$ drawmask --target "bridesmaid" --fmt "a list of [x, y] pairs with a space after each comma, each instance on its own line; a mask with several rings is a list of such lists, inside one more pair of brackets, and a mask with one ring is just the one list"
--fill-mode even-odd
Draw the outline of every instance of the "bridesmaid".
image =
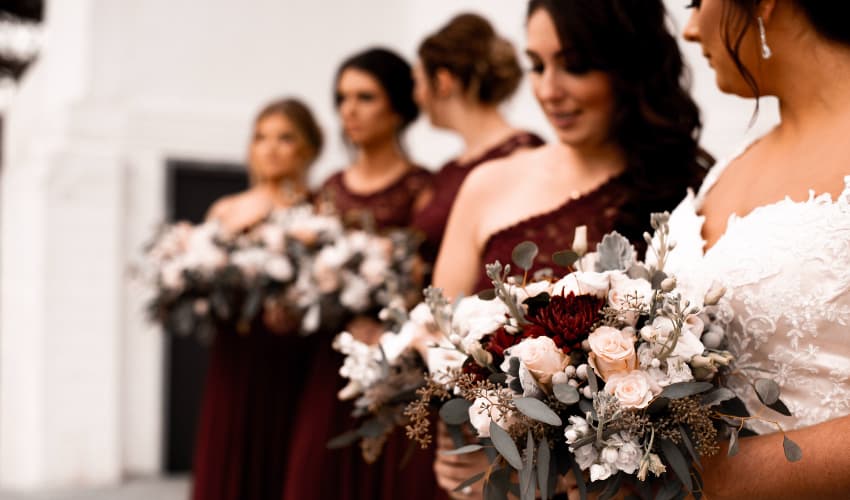
[[[326, 181], [319, 192], [320, 200], [338, 213], [351, 225], [371, 225], [377, 230], [409, 226], [413, 214], [427, 195], [431, 180], [429, 172], [411, 163], [400, 146], [400, 135], [418, 115], [418, 109], [412, 98], [413, 84], [410, 66], [395, 53], [382, 49], [371, 49], [353, 56], [342, 64], [337, 73], [335, 91], [336, 105], [346, 138], [355, 152], [352, 164]], [[293, 427], [294, 435], [283, 498], [289, 500], [316, 499], [338, 500], [355, 499], [434, 499], [438, 491], [431, 467], [433, 455], [419, 451], [410, 444], [402, 431], [389, 436], [380, 459], [366, 465], [357, 446], [328, 451], [325, 444], [332, 438], [356, 427], [357, 422], [350, 417], [352, 404], [338, 400], [337, 393], [345, 384], [338, 372], [344, 358], [331, 348], [332, 332], [322, 339], [309, 374], [303, 399]], [[374, 320], [359, 318], [349, 325], [349, 331], [365, 341], [377, 332]]]
[[464, 150], [459, 156], [441, 167], [435, 176], [433, 194], [426, 207], [414, 217], [413, 226], [424, 233], [425, 239], [421, 251], [423, 259], [432, 265], [436, 259], [451, 208], [461, 184], [473, 169], [490, 160], [506, 157], [517, 151], [540, 146], [544, 142], [532, 133], [516, 129], [509, 124], [499, 109], [500, 105], [513, 95], [522, 79], [522, 71], [512, 44], [498, 35], [488, 21], [479, 15], [467, 13], [459, 15], [420, 44], [418, 51], [419, 61], [414, 67], [414, 97], [433, 125], [458, 133], [464, 141]]
[[[247, 335], [221, 331], [214, 339], [201, 412], [194, 461], [192, 498], [196, 500], [229, 500], [277, 497], [282, 487], [292, 420], [292, 401], [297, 401], [305, 378], [305, 355], [310, 346], [305, 339], [296, 335], [278, 335], [272, 332], [279, 323], [271, 319], [268, 326], [258, 321]], [[217, 220], [229, 231], [240, 232], [265, 219], [270, 211], [308, 201], [309, 195], [306, 183], [307, 170], [322, 148], [322, 133], [306, 105], [294, 99], [283, 99], [267, 104], [256, 117], [248, 158], [251, 186], [247, 191], [220, 199], [209, 210], [208, 219]]]
[[[571, 247], [576, 226], [586, 225], [591, 248], [610, 230], [616, 230], [642, 248], [642, 233], [649, 228], [650, 213], [673, 208], [688, 188], [700, 184], [708, 160], [696, 144], [700, 126], [698, 109], [682, 84], [683, 64], [676, 40], [667, 30], [662, 0], [619, 1], [615, 0], [531, 0], [528, 5], [526, 52], [531, 62], [531, 86], [559, 141], [485, 165], [471, 173], [459, 191], [435, 268], [434, 284], [444, 289], [449, 297], [467, 295], [490, 286], [483, 264], [495, 261], [510, 262], [513, 246], [530, 239], [541, 248], [535, 268], [551, 267], [550, 254]], [[488, 466], [484, 453], [455, 456], [438, 455], [434, 466], [440, 485], [449, 491]], [[457, 494], [459, 498], [481, 497], [481, 481]], [[438, 436], [438, 447], [455, 448], [444, 432]]]

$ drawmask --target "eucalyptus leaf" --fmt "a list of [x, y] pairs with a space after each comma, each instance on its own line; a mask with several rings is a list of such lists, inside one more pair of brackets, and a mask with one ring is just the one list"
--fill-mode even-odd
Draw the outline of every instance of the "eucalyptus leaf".
[[587, 379], [591, 392], [595, 393], [599, 391], [599, 387], [597, 377], [592, 367], [588, 363], [587, 368]]
[[791, 412], [788, 408], [782, 401], [783, 400], [779, 399], [774, 403], [767, 406], [777, 412], [786, 416], [792, 416]]
[[346, 447], [353, 444], [355, 442], [361, 437], [357, 430], [351, 430], [335, 437], [328, 441], [325, 448], [332, 449], [337, 449]]
[[510, 486], [511, 471], [506, 468], [500, 468], [490, 474], [489, 479], [485, 485], [484, 495], [486, 500], [506, 500]]
[[690, 467], [687, 461], [676, 444], [669, 440], [661, 438], [660, 443], [661, 450], [673, 470], [688, 492], [693, 492], [693, 485], [690, 473]]
[[485, 301], [490, 301], [496, 299], [496, 294], [495, 289], [488, 288], [483, 290], [477, 294], [478, 298]]
[[536, 244], [530, 241], [526, 241], [519, 244], [513, 249], [512, 256], [512, 260], [517, 266], [525, 271], [529, 271], [533, 266], [534, 260], [538, 254], [539, 250]]
[[538, 487], [540, 491], [540, 495], [543, 500], [549, 499], [548, 491], [549, 473], [551, 454], [547, 438], [544, 436], [539, 444], [537, 452], [537, 467], [536, 465]]
[[607, 481], [605, 487], [600, 494], [598, 498], [600, 500], [609, 500], [613, 498], [619, 491], [621, 487], [623, 478], [623, 472], [618, 473]]
[[574, 474], [579, 492], [580, 500], [587, 500], [588, 487], [585, 481], [584, 474], [577, 462], [573, 459], [571, 462], [571, 467]]
[[738, 452], [738, 437], [739, 427], [730, 427], [730, 438], [728, 450], [727, 455], [731, 457], [736, 455]]
[[443, 404], [439, 411], [439, 415], [445, 423], [452, 425], [461, 425], [469, 420], [469, 409], [472, 405], [472, 402], [462, 398], [454, 398]]
[[764, 405], [769, 406], [779, 400], [780, 388], [776, 382], [770, 379], [764, 378], [760, 378], [755, 381], [754, 386], [757, 395], [759, 399]]
[[631, 279], [642, 279], [648, 282], [652, 279], [649, 272], [644, 266], [638, 264], [634, 264], [628, 269], [627, 274]]
[[711, 407], [733, 398], [736, 397], [735, 393], [729, 389], [724, 387], [721, 387], [704, 395], [701, 400], [701, 404], [707, 407]]
[[668, 477], [659, 490], [655, 497], [655, 500], [672, 500], [676, 498], [680, 495], [681, 491], [680, 483], [673, 478], [672, 477]]
[[559, 266], [563, 267], [568, 268], [572, 266], [579, 260], [580, 256], [575, 252], [571, 250], [566, 250], [557, 252], [552, 255], [552, 262]]
[[474, 484], [480, 480], [486, 475], [486, 471], [484, 472], [478, 473], [464, 481], [452, 491], [456, 493], [459, 493], [465, 488]]
[[700, 459], [700, 457], [695, 448], [690, 437], [684, 427], [680, 425], [679, 430], [683, 442], [685, 446], [691, 457], [693, 463], [696, 464], [697, 468], [701, 470], [703, 469]]
[[724, 401], [720, 404], [720, 413], [735, 417], [745, 418], [750, 416], [746, 406], [740, 398], [737, 396], [728, 400]]
[[518, 410], [525, 415], [535, 420], [554, 426], [561, 426], [563, 423], [560, 417], [543, 402], [534, 398], [525, 397], [515, 399], [514, 403]]
[[714, 386], [713, 384], [706, 382], [678, 382], [670, 385], [664, 388], [659, 397], [665, 397], [671, 399], [680, 399], [711, 390]]
[[516, 444], [507, 432], [495, 422], [491, 420], [490, 427], [490, 437], [494, 446], [510, 466], [519, 471], [524, 467]]
[[580, 395], [577, 389], [567, 383], [553, 384], [553, 392], [556, 398], [561, 402], [565, 404], [570, 405], [577, 403], [580, 399]]
[[525, 461], [522, 469], [519, 475], [520, 483], [520, 494], [521, 500], [534, 500], [536, 488], [534, 469], [534, 441], [530, 429], [527, 435], [527, 445], [525, 451]]
[[483, 449], [483, 446], [479, 444], [469, 444], [453, 450], [442, 450], [438, 453], [445, 456], [450, 456], [461, 455], [475, 452]]
[[650, 282], [653, 289], [661, 289], [661, 284], [664, 280], [668, 278], [667, 274], [661, 271], [656, 271], [652, 276]]
[[503, 385], [507, 383], [508, 374], [504, 373], [493, 373], [488, 377], [488, 381], [495, 384], [499, 385]]
[[801, 448], [793, 441], [785, 435], [783, 441], [783, 446], [786, 458], [790, 462], [796, 462], [802, 459], [803, 457]]
[[650, 403], [646, 409], [647, 414], [655, 414], [664, 411], [669, 407], [670, 399], [663, 397], [655, 397]]
[[383, 435], [387, 430], [387, 424], [376, 418], [372, 418], [365, 421], [357, 431], [360, 436], [365, 437], [377, 437]]

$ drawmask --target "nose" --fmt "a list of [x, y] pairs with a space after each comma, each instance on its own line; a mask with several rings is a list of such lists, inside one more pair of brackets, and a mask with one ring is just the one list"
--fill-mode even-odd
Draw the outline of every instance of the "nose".
[[543, 101], [556, 101], [564, 97], [565, 91], [562, 84], [560, 72], [551, 64], [539, 77], [538, 83], [538, 96]]
[[700, 42], [700, 35], [698, 25], [698, 9], [694, 8], [696, 9], [692, 9], [691, 13], [685, 26], [683, 32], [683, 36], [687, 41], [694, 42]]

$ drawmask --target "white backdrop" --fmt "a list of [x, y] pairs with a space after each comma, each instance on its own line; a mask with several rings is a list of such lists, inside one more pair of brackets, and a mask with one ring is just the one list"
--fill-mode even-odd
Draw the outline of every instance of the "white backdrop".
[[[338, 63], [349, 54], [374, 44], [386, 45], [411, 58], [420, 39], [461, 10], [474, 10], [492, 19], [498, 30], [522, 47], [525, 2], [517, 0], [314, 0], [47, 0], [46, 41], [41, 57], [25, 78], [9, 110], [4, 133], [0, 241], [0, 486], [27, 490], [112, 483], [129, 474], [156, 475], [160, 469], [162, 422], [162, 338], [142, 320], [140, 288], [127, 277], [127, 267], [164, 213], [164, 165], [169, 158], [241, 161], [252, 117], [264, 101], [282, 95], [300, 96], [315, 109], [330, 142], [311, 175], [315, 184], [346, 162], [331, 104], [331, 80]], [[719, 94], [697, 46], [684, 48], [695, 77], [694, 93], [704, 112], [704, 146], [720, 157], [733, 150], [746, 131], [753, 105]], [[434, 168], [458, 151], [459, 141], [420, 120], [407, 136], [411, 155], [420, 163]], [[526, 85], [506, 107], [511, 121], [553, 138]], [[684, 24], [684, 2], [668, 0], [674, 26]], [[775, 110], [766, 104], [754, 134], [775, 122]]]

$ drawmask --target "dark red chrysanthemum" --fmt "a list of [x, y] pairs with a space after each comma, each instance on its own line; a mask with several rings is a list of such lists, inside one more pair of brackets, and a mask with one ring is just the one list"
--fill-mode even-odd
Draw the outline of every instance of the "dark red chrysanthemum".
[[543, 335], [552, 338], [556, 345], [562, 349], [565, 354], [580, 348], [582, 342], [589, 336], [592, 325], [601, 319], [601, 311], [607, 300], [591, 295], [576, 295], [572, 292], [565, 296], [554, 296], [550, 298], [548, 305], [536, 308], [531, 308], [527, 320], [532, 323], [524, 329], [528, 336], [535, 337]]
[[476, 381], [483, 381], [487, 379], [490, 374], [490, 370], [480, 365], [471, 358], [467, 358], [462, 366], [462, 372], [466, 374], [470, 374], [474, 375]]
[[523, 339], [531, 337], [531, 333], [526, 328], [516, 334], [509, 333], [504, 328], [500, 328], [482, 339], [482, 344], [486, 350], [496, 356], [504, 357], [504, 350], [517, 344]]

